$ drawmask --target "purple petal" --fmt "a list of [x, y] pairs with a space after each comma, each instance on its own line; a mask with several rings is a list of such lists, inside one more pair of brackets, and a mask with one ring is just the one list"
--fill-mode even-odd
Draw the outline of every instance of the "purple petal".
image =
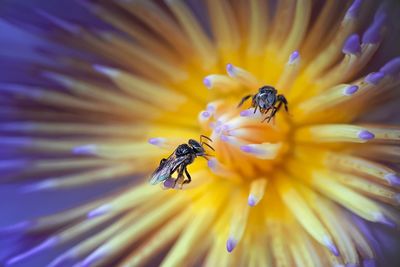
[[374, 72], [372, 73], [371, 73], [364, 79], [365, 81], [366, 82], [373, 85], [377, 85], [384, 77], [385, 76], [384, 73], [380, 72]]
[[358, 91], [359, 87], [355, 85], [351, 85], [353, 86], [349, 86], [344, 89], [343, 94], [349, 96], [349, 95], [353, 95], [354, 93]]
[[252, 207], [253, 207], [257, 204], [257, 200], [255, 196], [251, 194], [250, 194], [248, 198], [248, 205]]
[[391, 173], [387, 174], [384, 177], [388, 182], [390, 185], [395, 186], [400, 186], [400, 177], [395, 174]]
[[349, 18], [354, 18], [358, 15], [361, 7], [362, 1], [363, 0], [355, 0], [349, 8], [346, 13], [346, 17]]
[[112, 209], [112, 206], [109, 204], [104, 204], [99, 207], [94, 209], [87, 214], [88, 219], [89, 218], [92, 218], [103, 215], [104, 214], [108, 212]]
[[385, 16], [387, 15], [383, 15], [379, 17], [378, 18], [378, 19], [374, 21], [370, 27], [364, 32], [362, 39], [362, 43], [367, 44], [374, 44], [378, 43], [381, 39], [381, 34], [383, 25], [385, 21], [386, 17]]
[[203, 79], [203, 84], [209, 89], [213, 88], [212, 87], [212, 84], [209, 78], [207, 78], [207, 77]]
[[251, 146], [245, 145], [241, 146], [240, 148], [243, 152], [250, 153], [254, 151], [254, 150]]
[[299, 60], [299, 58], [300, 55], [298, 51], [295, 51], [290, 55], [289, 60], [289, 64], [293, 64], [298, 58]]
[[323, 240], [325, 245], [335, 256], [339, 256], [340, 254], [337, 248], [331, 239], [327, 236], [323, 238], [325, 239]]
[[386, 75], [389, 75], [394, 76], [398, 73], [400, 72], [400, 57], [397, 57], [391, 60], [383, 66], [380, 70], [382, 72]]
[[378, 266], [376, 264], [376, 260], [374, 259], [366, 259], [364, 260], [363, 261], [363, 266], [366, 267], [374, 267]]
[[226, 65], [226, 70], [229, 76], [231, 76], [231, 77], [235, 76], [234, 69], [234, 68], [233, 64], [230, 64], [230, 63]]
[[209, 118], [211, 114], [209, 114], [211, 113], [207, 111], [203, 111], [201, 114], [202, 117], [205, 118]]
[[348, 37], [343, 46], [342, 52], [346, 54], [356, 54], [361, 52], [360, 38], [358, 34], [353, 34]]
[[363, 131], [359, 131], [358, 136], [360, 139], [365, 140], [370, 140], [374, 138], [375, 136], [374, 134], [366, 130], [361, 130]]
[[386, 225], [391, 228], [396, 228], [396, 226], [397, 226], [395, 222], [386, 216], [380, 213], [379, 213], [375, 215], [376, 221], [380, 222], [381, 223]]
[[227, 250], [230, 254], [236, 246], [237, 242], [238, 241], [233, 240], [235, 239], [230, 238], [227, 240], [226, 247]]

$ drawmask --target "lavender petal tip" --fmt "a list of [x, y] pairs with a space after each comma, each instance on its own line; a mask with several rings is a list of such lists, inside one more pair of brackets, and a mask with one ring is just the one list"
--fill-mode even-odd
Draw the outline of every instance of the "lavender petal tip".
[[395, 201], [399, 204], [400, 204], [400, 193], [396, 193], [394, 196]]
[[384, 77], [385, 76], [383, 72], [372, 72], [374, 73], [370, 73], [365, 79], [365, 82], [369, 83], [367, 84], [377, 85]]
[[150, 138], [148, 141], [149, 144], [156, 145], [160, 145], [162, 143], [163, 139], [161, 138], [155, 137], [157, 138]]
[[214, 168], [215, 168], [217, 164], [217, 160], [215, 158], [211, 158], [213, 159], [208, 160], [207, 164], [209, 168], [213, 169]]
[[380, 213], [375, 215], [376, 221], [381, 223], [391, 228], [396, 228], [396, 226], [397, 226], [395, 222], [386, 216]]
[[234, 76], [234, 67], [233, 65], [229, 63], [229, 64], [226, 65], [226, 70], [229, 76], [232, 76], [230, 77]]
[[72, 153], [74, 154], [81, 155], [87, 155], [94, 154], [96, 152], [97, 148], [98, 147], [94, 144], [87, 144], [85, 145], [77, 146], [72, 149]]
[[369, 140], [374, 139], [375, 135], [372, 133], [366, 130], [362, 130], [358, 132], [358, 137], [363, 140]]
[[393, 173], [389, 173], [384, 176], [384, 177], [388, 182], [390, 185], [395, 186], [400, 186], [400, 177], [397, 175]]
[[203, 111], [201, 114], [202, 117], [205, 118], [209, 118], [211, 114], [209, 114], [211, 113], [207, 111]]
[[100, 216], [110, 211], [112, 207], [110, 204], [105, 204], [99, 207], [94, 209], [87, 214], [88, 219], [89, 218], [92, 218]]
[[352, 34], [352, 35], [348, 37], [343, 46], [342, 52], [346, 54], [357, 54], [361, 52], [360, 38], [358, 34]]
[[248, 205], [252, 207], [253, 207], [257, 204], [257, 200], [255, 196], [251, 194], [250, 194], [248, 198]]
[[230, 238], [227, 240], [226, 247], [227, 250], [230, 254], [236, 246], [237, 242], [233, 239]]
[[400, 57], [397, 57], [391, 60], [383, 66], [380, 70], [382, 72], [386, 75], [389, 75], [394, 76], [400, 72]]
[[381, 37], [382, 27], [385, 20], [385, 17], [381, 17], [371, 25], [364, 33], [362, 37], [362, 43], [365, 44], [378, 44], [381, 39]]
[[355, 85], [351, 85], [353, 86], [349, 86], [345, 88], [343, 92], [345, 96], [346, 95], [348, 96], [352, 95], [358, 91], [359, 87]]
[[363, 261], [363, 266], [366, 267], [374, 267], [378, 266], [376, 264], [376, 260], [374, 259], [366, 259], [364, 260]]
[[253, 151], [252, 147], [247, 145], [244, 145], [239, 148], [244, 152], [249, 153], [251, 153]]
[[340, 255], [339, 251], [335, 245], [334, 244], [332, 240], [327, 236], [325, 237], [324, 238], [324, 243], [326, 247], [330, 250], [332, 254], [338, 257]]
[[299, 58], [300, 55], [298, 51], [295, 51], [290, 55], [289, 60], [289, 64], [293, 64], [298, 58], [299, 60]]
[[334, 255], [337, 257], [340, 256], [339, 250], [338, 250], [336, 246], [332, 244], [329, 248], [329, 249], [332, 253]]
[[0, 233], [14, 233], [23, 231], [28, 229], [34, 225], [34, 222], [30, 221], [22, 221], [15, 224], [7, 226], [0, 228]]
[[119, 74], [118, 70], [104, 66], [95, 64], [93, 65], [93, 69], [102, 74], [107, 75], [105, 76], [115, 77]]
[[362, 0], [355, 0], [349, 8], [346, 13], [346, 17], [350, 18], [354, 18], [358, 16], [359, 12], [362, 2]]
[[207, 77], [203, 79], [203, 84], [209, 89], [211, 89], [212, 88], [212, 84], [210, 79]]
[[228, 136], [224, 135], [221, 135], [220, 138], [222, 141], [227, 142], [229, 140]]
[[246, 117], [250, 116], [253, 112], [250, 110], [244, 110], [240, 112], [240, 116], [245, 117]]

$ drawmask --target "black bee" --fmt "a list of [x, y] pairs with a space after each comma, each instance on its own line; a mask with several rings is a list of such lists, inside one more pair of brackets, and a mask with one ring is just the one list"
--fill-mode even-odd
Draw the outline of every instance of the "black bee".
[[278, 113], [283, 103], [285, 108], [288, 113], [288, 103], [285, 97], [281, 94], [277, 95], [277, 91], [274, 87], [270, 86], [264, 86], [260, 88], [258, 93], [254, 95], [248, 95], [242, 98], [238, 106], [239, 107], [247, 100], [252, 96], [252, 103], [251, 107], [254, 107], [254, 113], [256, 113], [258, 107], [261, 113], [267, 114], [271, 110], [272, 110], [269, 116], [265, 117], [262, 121], [263, 122], [268, 119], [268, 123], [275, 115], [277, 111]]
[[[171, 155], [166, 159], [162, 159], [159, 166], [152, 175], [150, 180], [150, 184], [154, 185], [163, 182], [172, 177], [172, 176], [177, 170], [178, 175], [175, 180], [172, 188], [174, 188], [178, 180], [183, 180], [181, 187], [185, 184], [191, 183], [191, 177], [187, 169], [187, 166], [192, 163], [197, 156], [201, 156], [208, 160], [207, 156], [209, 156], [204, 149], [203, 145], [207, 146], [214, 151], [214, 149], [208, 144], [203, 141], [205, 138], [211, 142], [213, 141], [211, 139], [201, 134], [200, 139], [200, 144], [197, 140], [190, 139], [187, 144], [183, 144], [179, 145]], [[188, 180], [184, 180], [184, 171]]]

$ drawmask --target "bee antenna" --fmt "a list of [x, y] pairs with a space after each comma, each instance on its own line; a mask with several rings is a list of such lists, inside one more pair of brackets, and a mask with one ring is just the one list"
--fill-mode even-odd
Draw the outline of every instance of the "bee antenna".
[[204, 142], [203, 142], [200, 144], [208, 146], [211, 150], [215, 151], [215, 149], [210, 145]]
[[203, 137], [204, 138], [210, 141], [211, 142], [213, 142], [212, 139], [204, 135], [200, 135], [200, 140], [201, 142]]

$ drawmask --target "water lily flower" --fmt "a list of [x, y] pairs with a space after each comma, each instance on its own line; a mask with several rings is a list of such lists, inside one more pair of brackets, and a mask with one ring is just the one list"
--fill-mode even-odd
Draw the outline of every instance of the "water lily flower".
[[[397, 118], [399, 109], [400, 60], [393, 45], [399, 32], [393, 17], [397, 6], [392, 2], [370, 1], [287, 1], [170, 0], [158, 1], [132, 0], [82, 1], [66, 4], [64, 11], [42, 3], [33, 7], [28, 3], [6, 5], [4, 17], [18, 29], [34, 36], [31, 47], [34, 57], [18, 56], [18, 46], [10, 57], [9, 71], [15, 76], [2, 76], [0, 86], [1, 101], [0, 128], [2, 183], [18, 183], [23, 195], [72, 190], [122, 180], [124, 187], [62, 211], [24, 220], [0, 229], [0, 236], [21, 236], [20, 246], [10, 251], [3, 261], [6, 266], [15, 266], [56, 248], [63, 248], [48, 266], [278, 266], [373, 266], [383, 249], [370, 227], [398, 228], [400, 221], [398, 209], [400, 201], [399, 189], [400, 129]], [[211, 156], [208, 161], [198, 157], [188, 168], [193, 182], [172, 189], [175, 176], [160, 184], [163, 188], [147, 183], [162, 158], [167, 158], [177, 146], [201, 135], [210, 136], [215, 152], [205, 148]], [[267, 115], [246, 101], [239, 109], [238, 104], [244, 96], [256, 94], [265, 85], [272, 86], [288, 100], [288, 112], [281, 108], [270, 121], [264, 120]], [[22, 19], [21, 13], [30, 15]]]

